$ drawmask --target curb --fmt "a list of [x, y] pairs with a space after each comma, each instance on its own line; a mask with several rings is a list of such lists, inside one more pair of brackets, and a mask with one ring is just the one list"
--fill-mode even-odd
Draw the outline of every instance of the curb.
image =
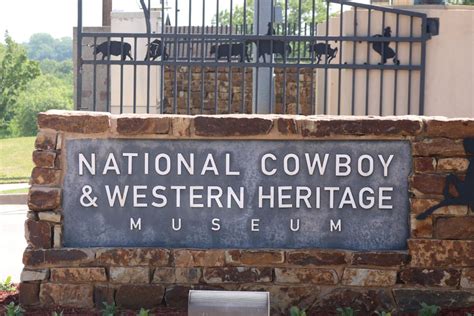
[[19, 194], [0, 194], [0, 205], [23, 205], [27, 204], [28, 197], [28, 193], [21, 193]]

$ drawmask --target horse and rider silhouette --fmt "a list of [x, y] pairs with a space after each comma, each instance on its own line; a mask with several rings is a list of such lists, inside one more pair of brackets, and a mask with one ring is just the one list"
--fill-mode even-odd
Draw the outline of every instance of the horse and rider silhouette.
[[[443, 189], [444, 200], [438, 204], [431, 207], [416, 217], [417, 220], [423, 220], [425, 219], [438, 209], [445, 206], [458, 205], [466, 205], [474, 210], [474, 138], [468, 138], [463, 141], [466, 154], [470, 156], [468, 169], [464, 180], [459, 179], [456, 175], [450, 174], [446, 179], [444, 190]], [[451, 195], [450, 188], [451, 184], [455, 188], [458, 194], [457, 196]]]

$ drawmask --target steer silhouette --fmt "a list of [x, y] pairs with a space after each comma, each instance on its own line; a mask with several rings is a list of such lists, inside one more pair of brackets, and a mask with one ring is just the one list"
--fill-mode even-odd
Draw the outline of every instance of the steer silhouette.
[[[417, 220], [421, 220], [425, 219], [439, 208], [452, 205], [466, 205], [473, 209], [474, 209], [474, 138], [468, 138], [463, 141], [466, 154], [470, 156], [468, 170], [467, 168], [466, 176], [464, 181], [460, 179], [455, 175], [451, 174], [446, 178], [446, 182], [443, 193], [444, 195], [444, 200], [425, 211], [416, 217]], [[459, 195], [453, 196], [449, 190], [451, 185], [453, 185]]]
[[117, 41], [107, 41], [97, 45], [88, 45], [94, 48], [93, 54], [96, 55], [102, 52], [102, 61], [110, 55], [117, 56], [121, 56], [121, 61], [125, 61], [128, 56], [132, 60], [134, 59], [131, 55], [131, 46], [129, 43]]

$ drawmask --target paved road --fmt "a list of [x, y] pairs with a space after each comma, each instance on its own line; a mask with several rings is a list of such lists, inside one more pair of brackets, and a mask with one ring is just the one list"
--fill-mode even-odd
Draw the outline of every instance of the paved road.
[[20, 275], [23, 267], [22, 260], [23, 251], [26, 247], [26, 242], [24, 236], [24, 222], [26, 218], [27, 209], [27, 205], [0, 205], [0, 281], [3, 281], [8, 275], [12, 275], [12, 279], [15, 283], [20, 281]]

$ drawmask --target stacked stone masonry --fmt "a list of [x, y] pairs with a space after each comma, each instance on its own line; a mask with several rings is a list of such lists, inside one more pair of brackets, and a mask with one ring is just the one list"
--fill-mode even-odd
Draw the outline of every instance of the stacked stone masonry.
[[[32, 173], [28, 205], [30, 210], [25, 224], [27, 245], [23, 260], [25, 266], [20, 287], [20, 302], [26, 306], [53, 306], [100, 308], [103, 302], [115, 302], [120, 307], [133, 309], [163, 306], [186, 308], [188, 289], [265, 290], [271, 293], [272, 315], [285, 314], [293, 304], [312, 312], [332, 311], [341, 306], [350, 306], [364, 313], [376, 310], [414, 311], [420, 308], [420, 302], [451, 308], [465, 308], [474, 306], [474, 211], [466, 206], [448, 206], [422, 221], [415, 220], [415, 216], [441, 200], [446, 177], [450, 172], [463, 177], [467, 167], [467, 157], [462, 144], [463, 138], [474, 137], [474, 119], [463, 120], [422, 117], [385, 117], [267, 116], [244, 115], [212, 116], [123, 115], [119, 116], [99, 113], [50, 111], [39, 115], [39, 132], [33, 157], [36, 166]], [[62, 217], [61, 200], [65, 165], [62, 153], [64, 140], [73, 138], [186, 139], [223, 139], [336, 140], [408, 140], [412, 143], [413, 171], [410, 179], [411, 213], [411, 234], [406, 252], [361, 252], [319, 249], [269, 250], [214, 249], [210, 250], [142, 248], [103, 248], [71, 249], [62, 247]]]

